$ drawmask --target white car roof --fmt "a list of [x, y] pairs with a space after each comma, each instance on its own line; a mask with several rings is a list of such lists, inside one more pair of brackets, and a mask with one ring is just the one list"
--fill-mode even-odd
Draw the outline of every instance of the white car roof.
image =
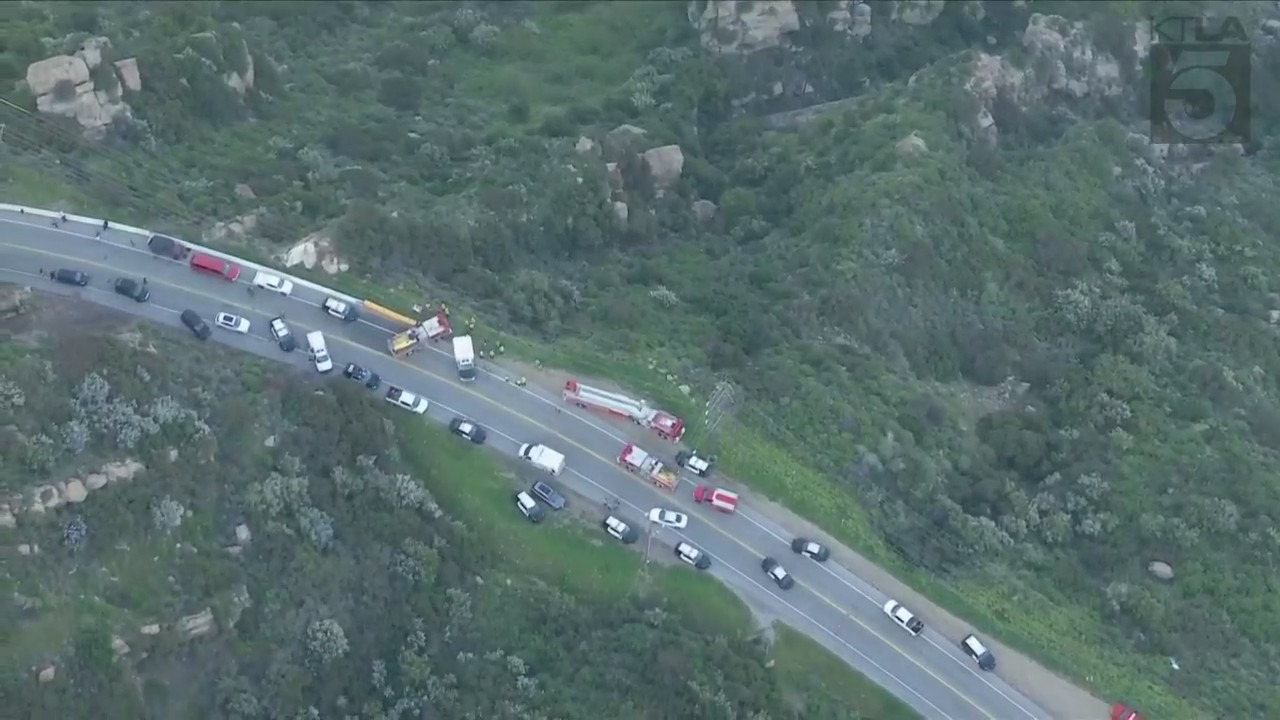
[[779, 563], [769, 570], [770, 575], [774, 576], [775, 578], [779, 578], [786, 577], [788, 573]]
[[524, 491], [520, 491], [517, 495], [517, 499], [522, 505], [531, 506], [537, 505], [531, 495]]
[[692, 557], [697, 557], [701, 552], [689, 543], [681, 541], [676, 546], [676, 550], [682, 554]]

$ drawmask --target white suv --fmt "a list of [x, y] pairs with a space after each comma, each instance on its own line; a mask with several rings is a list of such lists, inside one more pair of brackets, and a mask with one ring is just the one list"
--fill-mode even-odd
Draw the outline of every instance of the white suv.
[[884, 612], [898, 625], [912, 635], [916, 636], [920, 635], [925, 626], [922, 620], [916, 617], [908, 610], [895, 600], [888, 600], [883, 607]]
[[542, 521], [545, 516], [545, 511], [543, 507], [538, 504], [528, 492], [522, 491], [515, 494], [515, 503], [518, 510], [533, 523], [538, 523]]
[[253, 280], [253, 285], [260, 288], [286, 296], [291, 295], [294, 285], [292, 281], [270, 273], [258, 271]]

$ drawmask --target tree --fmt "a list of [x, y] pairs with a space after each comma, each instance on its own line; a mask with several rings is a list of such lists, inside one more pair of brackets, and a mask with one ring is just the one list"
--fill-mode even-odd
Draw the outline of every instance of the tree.
[[349, 651], [349, 644], [342, 626], [335, 620], [327, 618], [312, 622], [308, 627], [306, 633], [306, 644], [309, 661], [313, 663], [313, 667], [323, 667], [344, 656]]

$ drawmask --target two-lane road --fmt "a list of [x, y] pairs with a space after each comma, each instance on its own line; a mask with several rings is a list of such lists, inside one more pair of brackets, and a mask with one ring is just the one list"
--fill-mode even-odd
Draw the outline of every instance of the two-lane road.
[[[614, 429], [538, 393], [482, 372], [476, 383], [459, 383], [447, 346], [399, 360], [386, 354], [388, 328], [375, 318], [344, 324], [319, 310], [324, 295], [300, 284], [288, 298], [259, 290], [251, 297], [245, 288], [253, 273], [247, 267], [239, 283], [230, 283], [145, 252], [143, 239], [109, 231], [102, 240], [94, 239], [95, 227], [71, 224], [55, 229], [43, 218], [0, 212], [0, 280], [24, 283], [80, 297], [175, 326], [178, 312], [191, 307], [209, 320], [220, 309], [249, 317], [254, 326], [249, 337], [214, 329], [214, 340], [301, 368], [311, 368], [304, 352], [282, 353], [265, 336], [266, 320], [284, 313], [297, 335], [317, 328], [327, 334], [336, 365], [354, 362], [381, 374], [388, 381], [432, 399], [431, 417], [443, 421], [456, 414], [472, 417], [491, 430], [491, 446], [512, 454], [518, 442], [543, 442], [565, 453], [569, 462], [561, 481], [590, 498], [619, 497], [628, 520], [641, 527], [644, 512], [658, 504], [678, 509], [692, 516], [686, 531], [663, 530], [658, 538], [668, 544], [679, 536], [707, 551], [715, 561], [711, 571], [757, 607], [763, 607], [807, 634], [929, 718], [1005, 720], [1037, 720], [1051, 716], [994, 674], [980, 673], [949, 639], [929, 631], [914, 639], [892, 624], [879, 609], [886, 597], [838, 564], [803, 561], [789, 551], [790, 534], [751, 511], [749, 496], [736, 515], [721, 515], [692, 503], [687, 482], [669, 495], [620, 470], [614, 460], [623, 440]], [[110, 292], [110, 282], [115, 276], [147, 277], [154, 296], [150, 303], [136, 304]], [[93, 275], [91, 286], [82, 290], [54, 284], [38, 273], [58, 267], [75, 267]], [[777, 558], [798, 580], [794, 590], [781, 591], [761, 573], [759, 562], [766, 554]], [[670, 456], [674, 451], [655, 436], [645, 448]]]

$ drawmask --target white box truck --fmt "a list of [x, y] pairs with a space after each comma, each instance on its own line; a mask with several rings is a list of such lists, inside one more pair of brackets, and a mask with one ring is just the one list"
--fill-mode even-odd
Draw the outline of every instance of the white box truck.
[[468, 335], [463, 335], [452, 338], [455, 361], [460, 379], [465, 382], [472, 382], [476, 377], [475, 353], [472, 338]]
[[518, 455], [524, 460], [554, 476], [558, 476], [563, 470], [565, 466], [565, 457], [560, 453], [544, 445], [527, 443], [520, 446]]

